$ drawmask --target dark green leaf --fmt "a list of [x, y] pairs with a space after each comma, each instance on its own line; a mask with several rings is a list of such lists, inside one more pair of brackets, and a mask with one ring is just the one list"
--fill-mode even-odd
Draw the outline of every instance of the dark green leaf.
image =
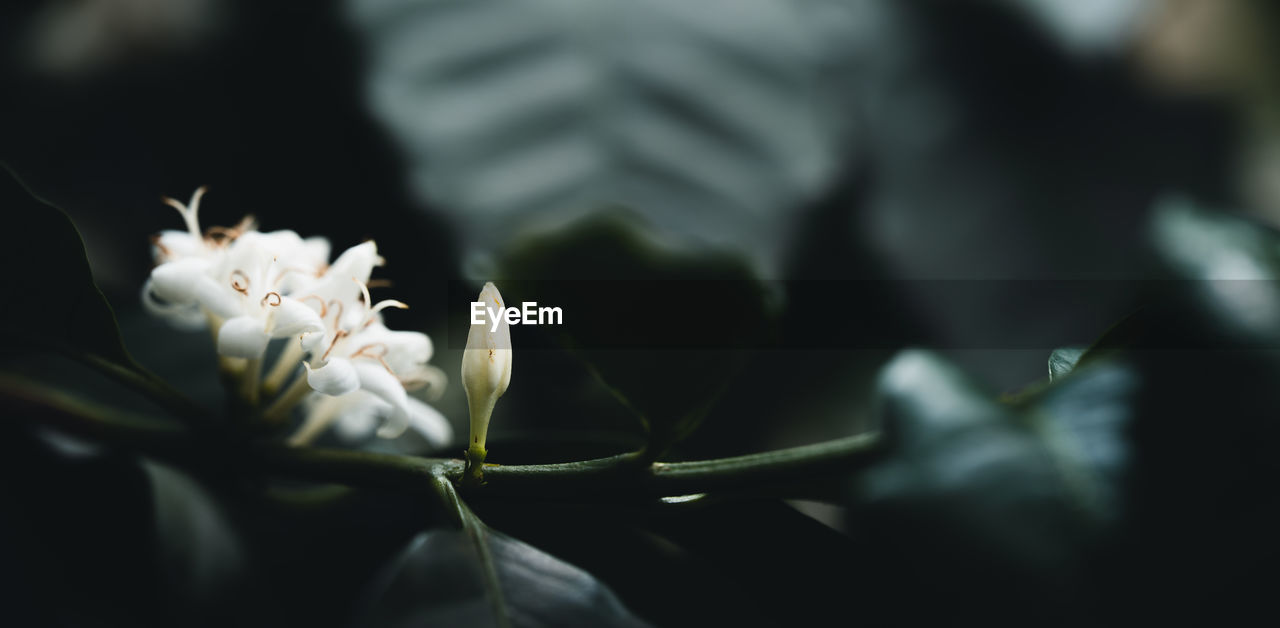
[[[510, 250], [500, 262], [505, 282], [499, 285], [508, 301], [535, 301], [559, 304], [575, 318], [556, 330], [561, 340], [586, 362], [592, 373], [638, 416], [650, 434], [650, 454], [657, 456], [695, 429], [748, 358], [748, 347], [757, 346], [769, 332], [772, 316], [767, 291], [741, 259], [729, 255], [680, 253], [661, 248], [643, 234], [643, 227], [620, 210], [574, 224], [558, 232], [524, 242]], [[673, 296], [673, 285], [696, 289], [698, 293]]]
[[24, 231], [6, 241], [0, 261], [8, 271], [7, 286], [9, 297], [0, 301], [0, 355], [32, 351], [54, 351], [82, 361], [107, 375], [147, 395], [176, 414], [189, 417], [202, 415], [201, 411], [161, 380], [138, 365], [125, 348], [113, 311], [94, 281], [79, 233], [66, 213], [36, 196], [22, 184], [15, 173], [6, 166], [0, 180], [0, 209], [25, 226]]
[[[1174, 304], [1188, 315], [1202, 318], [1196, 323], [1199, 333], [1186, 344], [1159, 348], [1186, 348], [1191, 342], [1215, 349], [1230, 344], [1240, 347], [1280, 347], [1280, 232], [1243, 217], [1200, 207], [1184, 199], [1171, 199], [1159, 204], [1152, 222], [1151, 236], [1158, 257], [1173, 276], [1189, 287]], [[1160, 322], [1168, 327], [1182, 327], [1162, 316]], [[1156, 338], [1160, 343], [1178, 339]]]
[[130, 369], [134, 363], [123, 345], [113, 312], [93, 280], [80, 235], [67, 215], [60, 209], [38, 198], [23, 185], [13, 171], [6, 167], [0, 179], [0, 205], [5, 215], [25, 226], [22, 233], [11, 234], [2, 248], [8, 296], [0, 305], [0, 333], [6, 337], [5, 346], [49, 348]]
[[1063, 376], [1072, 371], [1085, 351], [1085, 348], [1071, 347], [1057, 349], [1052, 352], [1048, 361], [1048, 370], [1050, 382]]
[[227, 601], [245, 592], [239, 589], [244, 586], [249, 573], [247, 549], [238, 529], [221, 500], [203, 485], [185, 473], [169, 466], [148, 461], [143, 465], [152, 493], [156, 554], [166, 590], [166, 598], [177, 601], [183, 609], [199, 612], [209, 618], [220, 616], [231, 622], [234, 618], [226, 608]]
[[647, 625], [629, 612], [608, 588], [586, 572], [484, 525], [451, 493], [463, 529], [457, 530], [435, 530], [421, 533], [407, 545], [373, 584], [366, 596], [366, 607], [357, 625], [400, 626], [439, 625], [476, 626], [640, 626]]
[[[892, 445], [887, 459], [856, 480], [852, 503], [855, 520], [879, 559], [894, 562], [892, 578], [903, 578], [902, 588], [943, 605], [972, 610], [992, 595], [1001, 595], [1001, 606], [983, 612], [1026, 616], [1031, 623], [1058, 622], [1076, 601], [1060, 584], [1082, 573], [1085, 547], [1098, 531], [1103, 516], [1092, 471], [1077, 452], [1072, 429], [1062, 426], [1043, 408], [1002, 404], [936, 355], [918, 350], [901, 354], [885, 368], [879, 386], [881, 416]], [[1074, 376], [1063, 383], [1077, 383], [1082, 377]]]
[[[760, 621], [760, 594], [751, 585], [768, 586], [777, 579], [761, 577], [771, 567], [763, 560], [752, 561], [760, 553], [741, 553], [741, 547], [756, 547], [755, 540], [766, 530], [780, 535], [777, 551], [798, 561], [800, 554], [786, 554], [796, 548], [791, 539], [813, 539], [816, 546], [831, 538], [827, 535], [816, 540], [809, 526], [793, 537], [789, 528], [777, 527], [754, 511], [751, 526], [721, 527], [715, 524], [703, 528], [716, 530], [717, 549], [735, 547], [739, 560], [725, 567], [711, 563], [698, 546], [687, 549], [673, 542], [670, 535], [647, 522], [647, 513], [663, 525], [705, 521], [687, 507], [668, 514], [669, 506], [637, 512], [637, 508], [597, 502], [587, 504], [537, 503], [537, 516], [530, 516], [530, 503], [516, 500], [486, 500], [482, 512], [486, 520], [501, 530], [584, 570], [606, 583], [635, 614], [659, 626], [749, 625]], [[759, 569], [748, 573], [741, 564], [754, 562]], [[793, 613], [784, 612], [777, 615], [779, 621], [794, 617]], [[726, 576], [744, 576], [741, 580]]]
[[12, 420], [18, 418], [41, 419], [46, 410], [38, 407], [16, 408], [0, 401], [4, 420], [0, 420], [0, 582], [0, 603], [7, 625], [65, 625], [132, 626], [165, 624], [164, 609], [154, 603], [160, 587], [151, 540], [150, 497], [146, 477], [135, 458], [61, 434], [32, 423]]

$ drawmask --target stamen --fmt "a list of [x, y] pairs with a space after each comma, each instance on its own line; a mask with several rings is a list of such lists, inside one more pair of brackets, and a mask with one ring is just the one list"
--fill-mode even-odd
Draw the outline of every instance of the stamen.
[[327, 360], [328, 357], [340, 339], [346, 336], [348, 334], [343, 330], [337, 330], [332, 341], [329, 346], [321, 357], [321, 361]]
[[[389, 347], [384, 343], [372, 343], [361, 347], [349, 356], [352, 360], [358, 357], [366, 357], [375, 359], [392, 375], [400, 379], [399, 377], [387, 362], [385, 358], [389, 351]], [[366, 352], [371, 349], [380, 349], [381, 352], [377, 354]]]
[[363, 322], [361, 327], [366, 328], [375, 322], [375, 315], [382, 310], [391, 307], [395, 307], [399, 309], [409, 309], [408, 305], [396, 300], [388, 299], [380, 302], [371, 309]]
[[371, 289], [378, 288], [390, 287], [394, 284], [390, 279], [384, 278], [379, 278], [375, 279], [372, 279], [365, 284]]
[[344, 306], [343, 302], [337, 299], [333, 299], [328, 302], [328, 306], [333, 306], [336, 304], [337, 311], [335, 315], [334, 324], [335, 329], [339, 327], [344, 313]]
[[170, 197], [162, 196], [161, 199], [163, 203], [174, 208], [181, 213], [185, 219], [188, 212], [187, 207], [179, 201]]
[[[371, 343], [360, 348], [349, 357], [354, 358], [364, 356], [381, 360], [383, 358], [389, 353], [389, 349], [385, 343]], [[367, 353], [365, 352], [372, 348], [380, 348], [381, 352], [377, 354]]]
[[[243, 271], [238, 269], [231, 272], [231, 286], [237, 291], [247, 296], [250, 283], [249, 276]], [[242, 283], [236, 276], [238, 276], [244, 279]]]
[[163, 257], [168, 258], [172, 256], [170, 249], [162, 244], [161, 240], [161, 236], [157, 234], [153, 234], [150, 238], [151, 244], [157, 248], [157, 249]]
[[286, 275], [296, 272], [301, 273], [308, 273], [307, 269], [298, 267], [289, 267], [282, 270], [271, 284], [274, 287], [278, 286]]
[[400, 381], [405, 390], [410, 392], [422, 389], [432, 384], [433, 383], [432, 379], [425, 376], [400, 378]]
[[422, 369], [414, 375], [405, 377], [398, 377], [402, 385], [407, 391], [413, 391], [429, 387], [428, 398], [437, 399], [442, 395], [442, 387], [446, 384], [446, 379], [442, 371], [435, 367], [424, 365]]
[[205, 230], [204, 238], [207, 240], [234, 240], [241, 232], [232, 227], [211, 226]]
[[380, 355], [375, 358], [384, 366], [384, 367], [391, 375], [395, 376], [399, 379], [395, 372], [392, 369], [386, 361], [384, 357]]
[[305, 301], [309, 299], [315, 299], [320, 305], [320, 316], [322, 320], [327, 316], [327, 307], [323, 299], [317, 295], [311, 294], [304, 297], [297, 299], [300, 301]]
[[251, 231], [256, 227], [256, 218], [251, 214], [247, 214], [232, 228], [235, 233], [236, 237], [246, 232]]
[[400, 309], [409, 309], [408, 305], [397, 300], [389, 299], [380, 302], [373, 307], [370, 313], [376, 313], [389, 307], [394, 307]]
[[198, 216], [198, 212], [201, 200], [203, 196], [207, 191], [207, 186], [202, 185], [195, 190], [189, 203], [188, 208], [192, 219], [196, 220]]
[[[260, 305], [266, 304], [275, 307], [281, 306], [282, 298], [278, 292], [271, 291], [264, 296], [260, 302]], [[274, 298], [274, 302], [269, 302], [273, 296]]]
[[353, 276], [352, 280], [360, 286], [364, 303], [367, 310], [372, 304], [371, 298], [366, 284]]
[[195, 237], [201, 237], [198, 221], [198, 212], [200, 200], [206, 191], [206, 187], [202, 186], [196, 190], [191, 199], [189, 205], [185, 205], [174, 199], [167, 197], [162, 197], [162, 202], [176, 209], [182, 215], [188, 231]]

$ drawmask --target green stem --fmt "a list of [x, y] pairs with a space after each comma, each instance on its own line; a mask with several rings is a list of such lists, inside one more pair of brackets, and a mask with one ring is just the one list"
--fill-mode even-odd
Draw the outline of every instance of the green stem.
[[139, 366], [126, 366], [92, 354], [75, 356], [81, 361], [135, 391], [141, 393], [165, 410], [181, 419], [198, 422], [207, 422], [209, 418], [208, 413], [162, 379]]
[[489, 531], [487, 526], [476, 516], [459, 496], [453, 483], [443, 475], [432, 476], [431, 484], [456, 522], [467, 535], [476, 550], [481, 566], [486, 589], [497, 625], [502, 627], [511, 626], [510, 616], [506, 606], [505, 599], [497, 569], [487, 537]]
[[10, 411], [5, 413], [19, 420], [28, 420], [52, 427], [67, 434], [100, 443], [125, 446], [135, 451], [168, 459], [181, 460], [191, 451], [192, 441], [189, 430], [180, 425], [151, 419], [84, 401], [34, 381], [19, 376], [0, 374], [0, 396], [4, 397]]
[[263, 417], [265, 423], [273, 426], [282, 425], [287, 422], [290, 413], [306, 396], [311, 390], [310, 385], [305, 377], [300, 377], [292, 383], [288, 389], [272, 402], [264, 412]]
[[[562, 499], [576, 501], [594, 498], [641, 499], [715, 492], [753, 492], [782, 497], [807, 495], [813, 486], [873, 462], [880, 454], [881, 437], [873, 432], [815, 444], [728, 458], [698, 461], [647, 464], [635, 453], [582, 461], [541, 465], [491, 465], [485, 468], [483, 486], [463, 486], [478, 497], [505, 497], [519, 499]], [[81, 401], [65, 393], [16, 376], [0, 375], [0, 395], [14, 401], [12, 416], [47, 424], [75, 436], [115, 444], [185, 466], [199, 456], [201, 446], [211, 446], [184, 426], [153, 420]], [[420, 489], [437, 476], [462, 484], [466, 470], [464, 461], [355, 451], [289, 447], [275, 444], [257, 446], [252, 457], [259, 469], [272, 474], [310, 481], [351, 485]]]
[[240, 373], [240, 396], [249, 408], [256, 408], [260, 402], [262, 362], [261, 358], [248, 359], [245, 369]]
[[[653, 498], [799, 482], [802, 495], [805, 484], [820, 482], [830, 473], [840, 473], [863, 466], [879, 456], [880, 435], [868, 433], [816, 444], [729, 458], [687, 462], [645, 464], [633, 453], [592, 460], [544, 465], [491, 465], [485, 468], [485, 485], [471, 489], [479, 496], [569, 499], [604, 496]], [[291, 449], [274, 447], [262, 450], [260, 460], [268, 470], [295, 477], [322, 481], [389, 486], [417, 486], [434, 474], [441, 474], [456, 482], [463, 482], [466, 473], [463, 461], [322, 449]]]
[[298, 371], [303, 355], [300, 341], [294, 338], [289, 338], [263, 382], [262, 387], [263, 394], [270, 396], [279, 391], [289, 379]]
[[462, 480], [465, 486], [470, 489], [477, 488], [484, 483], [484, 461], [487, 456], [487, 452], [483, 445], [478, 445], [474, 443], [466, 450], [466, 463]]

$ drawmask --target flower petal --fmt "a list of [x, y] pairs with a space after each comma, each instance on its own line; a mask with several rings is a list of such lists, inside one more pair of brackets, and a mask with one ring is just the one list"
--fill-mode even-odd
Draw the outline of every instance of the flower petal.
[[385, 346], [387, 350], [384, 360], [396, 374], [405, 375], [420, 370], [433, 355], [433, 344], [427, 335], [419, 332], [390, 330], [377, 321], [362, 330], [358, 341], [361, 345], [377, 343]]
[[328, 260], [331, 250], [331, 245], [327, 238], [315, 236], [304, 238], [301, 253], [304, 260], [309, 267], [313, 267], [318, 270], [324, 267]]
[[283, 297], [278, 306], [266, 306], [274, 309], [275, 325], [271, 334], [273, 338], [280, 338], [293, 336], [308, 332], [323, 331], [324, 325], [318, 314], [308, 305], [289, 297]]
[[334, 426], [335, 432], [340, 439], [349, 443], [361, 441], [374, 434], [380, 418], [393, 411], [391, 405], [371, 394], [363, 391], [358, 391], [342, 398], [345, 403]]
[[269, 341], [269, 336], [265, 333], [263, 322], [257, 318], [246, 316], [239, 316], [226, 320], [219, 330], [217, 336], [217, 350], [219, 354], [225, 356], [255, 359], [262, 357]]
[[341, 280], [349, 282], [353, 277], [362, 282], [368, 282], [373, 268], [378, 262], [377, 245], [371, 240], [349, 248], [345, 251], [334, 261], [329, 270], [338, 276]]
[[454, 434], [452, 426], [445, 416], [433, 407], [409, 395], [407, 399], [408, 418], [409, 426], [422, 435], [424, 439], [434, 447], [442, 447], [450, 444], [453, 440]]
[[307, 371], [307, 381], [314, 390], [330, 395], [338, 396], [348, 394], [360, 388], [361, 381], [351, 361], [344, 358], [332, 358], [325, 365], [314, 369], [308, 364], [304, 363]]
[[301, 334], [301, 346], [304, 351], [313, 357], [313, 359], [318, 359], [323, 350], [326, 345], [327, 334], [321, 331], [311, 332]]
[[198, 301], [215, 314], [222, 318], [233, 318], [244, 313], [245, 297], [237, 292], [228, 284], [220, 284], [212, 278], [205, 276], [197, 280], [196, 288]]
[[385, 438], [393, 438], [402, 433], [409, 426], [407, 394], [399, 379], [378, 362], [366, 360], [357, 360], [352, 362], [360, 381], [360, 388], [381, 398], [393, 407], [387, 421], [378, 429], [378, 436]]
[[[376, 244], [371, 240], [345, 250], [330, 266], [321, 279], [311, 290], [326, 303], [335, 299], [347, 305], [352, 305], [361, 294], [360, 286], [353, 279], [364, 283], [368, 283], [373, 267], [377, 265], [378, 259]], [[347, 307], [344, 313], [362, 318], [361, 307]]]
[[209, 264], [205, 260], [195, 259], [182, 259], [176, 261], [164, 263], [154, 268], [151, 274], [151, 291], [159, 298], [172, 304], [183, 305], [195, 302], [199, 296], [200, 279], [208, 277]]
[[144, 309], [152, 315], [164, 318], [177, 328], [190, 331], [198, 330], [208, 325], [208, 320], [196, 303], [181, 305], [159, 301], [152, 290], [152, 282], [149, 278], [144, 284], [142, 291], [141, 298]]
[[158, 261], [170, 261], [193, 257], [202, 257], [211, 255], [212, 251], [205, 243], [203, 238], [197, 237], [186, 231], [166, 230], [160, 233], [154, 248], [154, 258]]

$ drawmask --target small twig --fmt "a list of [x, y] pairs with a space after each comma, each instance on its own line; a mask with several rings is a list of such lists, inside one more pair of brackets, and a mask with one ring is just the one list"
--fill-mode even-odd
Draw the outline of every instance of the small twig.
[[8, 374], [0, 374], [0, 396], [4, 397], [9, 410], [6, 414], [17, 420], [33, 420], [71, 435], [101, 443], [125, 446], [132, 450], [162, 458], [180, 460], [190, 451], [192, 443], [189, 430], [182, 425], [156, 420], [90, 403], [26, 378]]
[[[532, 499], [579, 499], [587, 497], [654, 498], [795, 482], [816, 483], [830, 473], [847, 471], [869, 463], [879, 454], [880, 435], [868, 433], [821, 443], [730, 458], [688, 462], [643, 464], [634, 453], [583, 461], [543, 465], [486, 465], [484, 485], [471, 489], [477, 496], [490, 497], [502, 496]], [[272, 446], [261, 450], [260, 460], [267, 470], [297, 478], [331, 482], [388, 486], [421, 486], [423, 480], [438, 474], [457, 482], [463, 481], [464, 461], [325, 449], [292, 449]]]
[[[766, 494], [779, 497], [808, 495], [812, 488], [835, 475], [849, 472], [875, 460], [880, 453], [880, 435], [868, 433], [810, 445], [727, 458], [700, 461], [646, 464], [634, 453], [584, 461], [539, 465], [486, 465], [484, 485], [468, 488], [478, 498], [549, 499], [580, 501], [586, 499], [638, 500], [713, 492]], [[17, 402], [15, 416], [39, 421], [76, 436], [113, 444], [187, 466], [205, 448], [218, 448], [219, 442], [204, 441], [186, 427], [98, 406], [20, 377], [0, 374], [0, 394]], [[255, 447], [250, 463], [263, 473], [309, 481], [372, 487], [402, 487], [417, 490], [437, 476], [461, 484], [465, 469], [464, 461], [356, 451], [290, 447], [272, 444]]]
[[304, 375], [295, 380], [286, 391], [280, 394], [267, 408], [263, 414], [264, 422], [272, 426], [282, 425], [288, 421], [291, 412], [311, 391], [311, 387]]
[[497, 568], [488, 539], [488, 527], [476, 516], [459, 496], [452, 481], [443, 475], [432, 476], [431, 484], [457, 523], [468, 536], [476, 550], [484, 578], [486, 591], [491, 604], [496, 623], [501, 627], [510, 626], [510, 617], [506, 604]]
[[143, 394], [162, 408], [180, 419], [190, 422], [205, 423], [209, 422], [209, 413], [156, 375], [136, 365], [123, 365], [93, 354], [81, 355], [69, 354], [74, 358], [134, 390]]

